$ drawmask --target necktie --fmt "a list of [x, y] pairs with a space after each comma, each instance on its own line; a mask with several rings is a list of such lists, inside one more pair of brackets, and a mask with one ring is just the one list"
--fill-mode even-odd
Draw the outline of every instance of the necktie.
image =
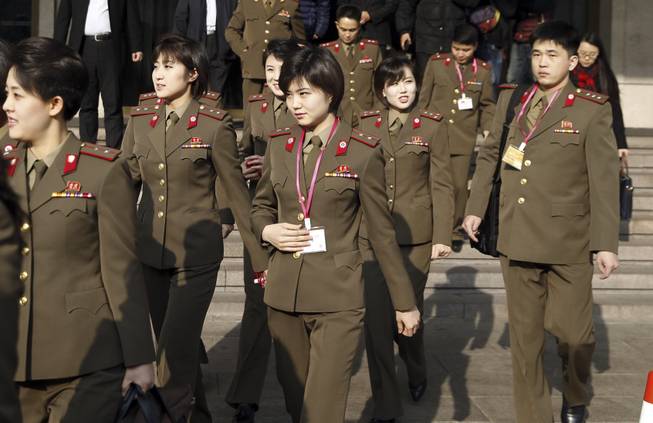
[[312, 137], [310, 141], [310, 145], [308, 145], [304, 155], [305, 159], [304, 174], [306, 183], [309, 183], [312, 177], [313, 172], [319, 155], [320, 149], [322, 145], [322, 141], [320, 137], [316, 135]]
[[529, 129], [533, 127], [536, 121], [545, 107], [545, 98], [541, 97], [533, 106], [531, 106], [526, 116]]
[[264, 2], [266, 10], [268, 13], [271, 12], [271, 11], [273, 7], [273, 0], [265, 0], [265, 2]]
[[400, 118], [398, 116], [392, 123], [389, 128], [390, 138], [391, 136], [391, 141], [395, 142], [401, 129], [403, 125]]
[[176, 112], [173, 111], [168, 114], [168, 116], [166, 126], [166, 131], [168, 131], [168, 129], [176, 124], [179, 120], [180, 119]]
[[44, 161], [40, 160], [36, 160], [33, 165], [33, 171], [35, 172], [35, 176], [34, 181], [31, 187], [31, 190], [35, 190], [34, 189], [37, 185], [41, 179], [42, 179], [48, 168]]

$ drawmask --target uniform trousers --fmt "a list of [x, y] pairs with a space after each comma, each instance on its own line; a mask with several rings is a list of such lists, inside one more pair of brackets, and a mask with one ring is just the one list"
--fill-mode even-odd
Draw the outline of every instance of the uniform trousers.
[[125, 370], [123, 366], [119, 366], [81, 376], [60, 379], [17, 382], [19, 399], [23, 423], [78, 423], [83, 422], [106, 423], [114, 423], [122, 402], [121, 386]]
[[593, 267], [589, 259], [587, 263], [555, 265], [516, 261], [502, 255], [500, 259], [506, 289], [513, 374], [513, 394], [517, 423], [551, 423], [553, 418], [549, 383], [544, 373], [543, 357], [545, 329], [557, 338], [558, 352], [562, 362], [563, 394], [570, 406], [587, 405], [590, 399], [588, 385], [595, 342], [592, 318], [592, 281]]
[[159, 386], [189, 386], [194, 390], [195, 402], [190, 422], [195, 423], [211, 422], [211, 416], [206, 401], [200, 368], [201, 354], [201, 336], [203, 324], [214, 293], [220, 262], [205, 265], [183, 268], [159, 269], [143, 265], [152, 322], [157, 342], [157, 374]]
[[293, 423], [341, 423], [345, 421], [346, 406], [354, 360], [358, 351], [363, 328], [364, 308], [359, 309], [322, 313], [299, 313], [287, 312], [268, 307], [268, 319], [270, 331], [274, 342], [278, 378], [284, 392], [286, 407], [292, 418]]
[[[262, 93], [264, 88], [265, 80], [263, 79], [259, 79], [243, 78], [242, 85], [243, 99], [243, 103], [244, 107], [248, 107], [249, 102], [248, 99], [250, 96]], [[242, 67], [242, 61], [241, 64]]]
[[254, 276], [249, 253], [244, 248], [244, 275], [245, 303], [241, 324], [236, 370], [226, 397], [226, 402], [235, 407], [241, 403], [254, 404], [257, 410], [259, 404], [267, 371], [272, 342], [267, 319], [267, 307], [263, 300], [264, 294], [264, 288], [253, 282]]
[[468, 186], [471, 155], [451, 155], [450, 158], [452, 173], [452, 179], [454, 190], [454, 225], [453, 240], [461, 240], [464, 238], [456, 229], [462, 225], [467, 201], [469, 194]]
[[[422, 324], [413, 337], [406, 337], [398, 334], [394, 309], [385, 279], [369, 245], [363, 248], [365, 262], [363, 270], [364, 274], [366, 311], [365, 320], [365, 338], [370, 380], [374, 402], [373, 417], [381, 419], [390, 419], [400, 417], [403, 413], [400, 390], [395, 368], [394, 343], [398, 345], [400, 357], [406, 366], [410, 386], [417, 386], [425, 381], [427, 373], [424, 345], [424, 332]], [[400, 250], [415, 293], [418, 310], [423, 313], [424, 291], [430, 266], [431, 243], [412, 246], [401, 246]]]

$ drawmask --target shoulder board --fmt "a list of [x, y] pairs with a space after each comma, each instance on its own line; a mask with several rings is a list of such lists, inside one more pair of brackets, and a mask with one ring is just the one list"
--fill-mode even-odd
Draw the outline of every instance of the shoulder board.
[[608, 100], [610, 96], [603, 94], [588, 90], [577, 88], [576, 91], [576, 98], [588, 100], [592, 101], [599, 104], [605, 104]]
[[360, 113], [360, 118], [362, 119], [375, 116], [380, 116], [380, 111], [378, 110], [370, 110], [368, 111], [364, 111]]
[[496, 87], [501, 90], [506, 89], [516, 89], [518, 86], [518, 84], [504, 83], [506, 84], [500, 84]]
[[483, 60], [479, 59], [477, 59], [477, 61], [480, 65], [482, 67], [488, 69], [492, 66], [487, 62]]
[[422, 117], [430, 119], [436, 121], [441, 121], [443, 118], [442, 114], [430, 112], [428, 111], [424, 111], [419, 115]]
[[89, 156], [108, 161], [113, 161], [121, 154], [121, 150], [100, 146], [93, 144], [85, 143], [81, 144], [80, 154]]
[[275, 138], [280, 136], [289, 135], [291, 134], [291, 128], [279, 128], [269, 134], [270, 138]]
[[157, 98], [156, 92], [150, 92], [148, 93], [144, 93], [139, 95], [139, 101], [140, 101]]
[[444, 60], [449, 58], [450, 57], [448, 53], [435, 53], [437, 54], [432, 55], [430, 60]]
[[155, 114], [157, 111], [154, 106], [147, 105], [145, 106], [138, 106], [132, 107], [130, 114], [130, 116], [134, 116], [149, 115]]
[[219, 93], [211, 91], [206, 91], [202, 98], [204, 98], [212, 100], [216, 100], [220, 97]]
[[370, 135], [369, 135], [357, 130], [353, 130], [350, 138], [361, 143], [373, 148], [377, 146], [381, 140], [380, 138]]
[[366, 39], [368, 38], [360, 40], [364, 43], [366, 44], [370, 44], [377, 45], [380, 43], [377, 40], [373, 39]]
[[321, 47], [333, 47], [338, 42], [336, 41], [332, 41], [330, 42], [325, 42], [320, 44]]
[[222, 110], [218, 108], [209, 107], [204, 105], [200, 105], [199, 112], [199, 114], [215, 119], [219, 121], [223, 120], [225, 116], [225, 112]]
[[248, 98], [248, 102], [254, 102], [258, 101], [265, 100], [265, 95], [261, 94], [256, 94], [254, 95], [250, 95]]

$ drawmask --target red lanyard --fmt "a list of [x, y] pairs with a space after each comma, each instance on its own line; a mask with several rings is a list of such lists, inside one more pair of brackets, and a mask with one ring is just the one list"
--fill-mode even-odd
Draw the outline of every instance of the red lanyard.
[[320, 150], [315, 166], [310, 184], [308, 188], [307, 197], [303, 196], [301, 191], [300, 180], [303, 160], [302, 159], [306, 130], [303, 128], [301, 138], [296, 153], [296, 189], [300, 205], [305, 219], [309, 219], [309, 215], [315, 191], [315, 188], [320, 165], [327, 147], [333, 136], [339, 123], [339, 118], [336, 117], [329, 133], [328, 139], [325, 144]]
[[[465, 85], [463, 79], [463, 77], [462, 72], [458, 63], [456, 61], [455, 66], [455, 68], [457, 72], [458, 80], [459, 80], [461, 93], [464, 93], [465, 89], [464, 87]], [[472, 67], [474, 78], [474, 82], [476, 79], [477, 71], [478, 69], [477, 64], [477, 60], [478, 59], [474, 58], [472, 63]]]
[[527, 133], [523, 130], [520, 124], [522, 118], [528, 106], [535, 94], [538, 88], [536, 83], [531, 90], [525, 102], [523, 103], [517, 118], [517, 123], [524, 139], [519, 148], [520, 151], [523, 151], [541, 122], [541, 121], [544, 116], [548, 111], [557, 98], [563, 88], [558, 89], [553, 95], [547, 106], [534, 123], [530, 131]]

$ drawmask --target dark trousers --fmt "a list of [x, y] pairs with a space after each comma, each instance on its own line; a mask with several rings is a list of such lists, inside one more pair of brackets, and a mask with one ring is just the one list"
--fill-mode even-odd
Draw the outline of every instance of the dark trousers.
[[[374, 402], [373, 417], [381, 419], [390, 419], [400, 417], [403, 413], [400, 390], [395, 369], [394, 342], [398, 344], [400, 357], [406, 366], [409, 382], [413, 386], [423, 383], [427, 376], [426, 361], [424, 347], [424, 333], [422, 325], [413, 337], [406, 337], [398, 334], [395, 312], [384, 277], [373, 253], [368, 245], [363, 244], [366, 315], [365, 316], [365, 338], [370, 380]], [[424, 291], [430, 266], [431, 243], [414, 246], [401, 246], [400, 249], [415, 292], [418, 310], [422, 313], [424, 304]]]
[[592, 281], [593, 266], [591, 262], [579, 264], [553, 265], [516, 261], [501, 255], [500, 260], [506, 289], [513, 374], [513, 395], [517, 423], [550, 423], [553, 419], [549, 382], [544, 372], [544, 340], [545, 330], [557, 338], [558, 352], [562, 362], [563, 387], [562, 391], [570, 406], [589, 405], [588, 385], [595, 342], [592, 315]]
[[253, 282], [254, 276], [251, 263], [251, 259], [246, 249], [244, 249], [244, 286], [246, 295], [244, 312], [242, 316], [236, 370], [226, 397], [226, 402], [235, 407], [240, 403], [259, 404], [267, 371], [272, 342], [267, 319], [267, 307], [263, 300], [265, 289]]
[[83, 422], [106, 423], [114, 423], [122, 401], [121, 385], [125, 369], [121, 366], [91, 373], [87, 375], [62, 379], [22, 382], [18, 383], [18, 393], [23, 423], [42, 423], [46, 422], [61, 423], [76, 423]]
[[101, 93], [104, 109], [104, 120], [107, 146], [114, 148], [119, 148], [121, 144], [124, 130], [123, 126], [122, 105], [120, 82], [120, 59], [116, 54], [117, 49], [114, 45], [115, 40], [96, 41], [91, 37], [85, 37], [82, 49], [82, 58], [88, 70], [89, 76], [89, 83], [88, 88], [82, 100], [79, 116], [80, 120], [80, 137], [82, 141], [96, 143], [98, 131], [98, 112], [99, 96]]
[[228, 60], [225, 53], [219, 48], [218, 38], [215, 33], [207, 36], [205, 45], [209, 61], [209, 89], [218, 92], [223, 93], [226, 80], [233, 62]]
[[152, 322], [157, 340], [157, 357], [158, 385], [163, 386], [190, 386], [194, 391], [195, 400], [190, 423], [211, 422], [211, 417], [205, 397], [200, 368], [201, 352], [201, 334], [204, 320], [214, 293], [220, 262], [206, 265], [187, 268], [157, 269], [146, 265], [143, 266]]

